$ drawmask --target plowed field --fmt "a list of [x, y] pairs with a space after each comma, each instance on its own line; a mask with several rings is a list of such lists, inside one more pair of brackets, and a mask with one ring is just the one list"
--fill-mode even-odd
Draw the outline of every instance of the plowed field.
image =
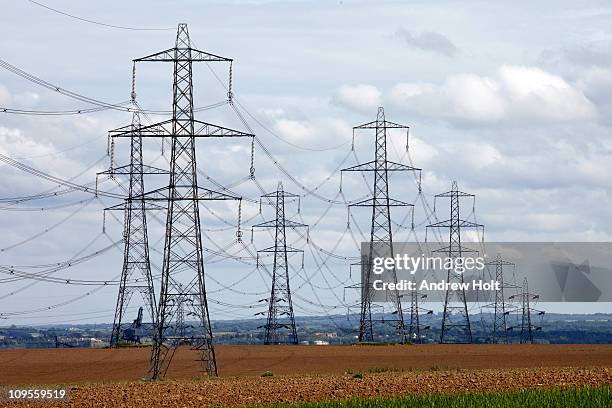
[[509, 391], [523, 389], [540, 389], [554, 387], [576, 387], [612, 384], [612, 370], [604, 368], [580, 369], [574, 368], [525, 369], [491, 370], [418, 371], [405, 372], [365, 373], [361, 379], [349, 374], [340, 375], [336, 374], [317, 375], [258, 377], [229, 377], [210, 380], [169, 380], [153, 383], [138, 382], [83, 384], [70, 387], [70, 402], [50, 404], [31, 403], [22, 405], [35, 407], [46, 406], [101, 407], [220, 407], [259, 404], [341, 400], [357, 397], [390, 396], [406, 394], [417, 394]]
[[[424, 345], [398, 346], [216, 346], [216, 352], [220, 376], [259, 375], [268, 370], [276, 374], [342, 374], [348, 371], [365, 371], [375, 368], [402, 370], [418, 369], [422, 370], [520, 368], [551, 367], [612, 367], [612, 345]], [[26, 350], [0, 350], [0, 385], [13, 384], [41, 384], [107, 381], [138, 380], [144, 377], [148, 364], [150, 348], [134, 348], [130, 349], [48, 349]], [[175, 355], [167, 378], [192, 378], [199, 375], [196, 356], [192, 350], [180, 349]]]

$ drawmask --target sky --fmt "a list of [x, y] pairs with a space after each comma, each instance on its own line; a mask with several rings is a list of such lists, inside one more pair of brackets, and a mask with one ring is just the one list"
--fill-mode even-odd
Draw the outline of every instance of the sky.
[[[462, 190], [476, 195], [475, 204], [464, 202], [463, 217], [484, 224], [487, 241], [611, 241], [612, 231], [612, 147], [610, 114], [612, 110], [612, 4], [602, 1], [520, 1], [511, 3], [479, 1], [160, 1], [108, 1], [103, 4], [64, 0], [42, 2], [61, 11], [98, 22], [140, 29], [128, 30], [84, 22], [53, 12], [26, 0], [6, 3], [0, 16], [0, 59], [58, 86], [103, 101], [117, 103], [130, 99], [133, 59], [173, 47], [177, 23], [186, 22], [195, 48], [233, 58], [233, 91], [246, 120], [273, 158], [256, 145], [254, 159], [257, 179], [265, 191], [273, 191], [280, 180], [287, 191], [303, 195], [298, 215], [296, 202], [288, 203], [293, 219], [310, 224], [310, 241], [298, 233], [290, 233], [291, 245], [305, 250], [303, 270], [300, 255], [292, 257], [292, 282], [296, 315], [355, 313], [356, 292], [345, 287], [357, 282], [355, 271], [348, 273], [361, 241], [367, 239], [370, 217], [366, 210], [352, 210], [351, 227], [347, 229], [347, 209], [341, 200], [354, 200], [368, 194], [367, 181], [354, 172], [340, 177], [339, 168], [373, 159], [374, 135], [364, 131], [353, 136], [352, 127], [375, 119], [378, 106], [384, 106], [387, 119], [410, 126], [409, 149], [406, 153], [406, 134], [389, 134], [389, 158], [422, 168], [422, 194], [418, 194], [413, 174], [394, 175], [390, 180], [391, 196], [414, 204], [415, 231], [410, 230], [410, 212], [394, 211], [395, 240], [425, 240], [425, 224], [446, 217], [447, 203], [437, 202], [437, 213], [432, 215], [433, 195], [448, 190], [454, 179]], [[102, 211], [118, 201], [81, 192], [37, 200], [0, 203], [0, 264], [32, 273], [94, 253], [91, 259], [52, 274], [63, 279], [115, 280], [122, 263], [122, 213]], [[202, 211], [205, 247], [226, 254], [223, 258], [208, 252], [206, 269], [212, 319], [249, 318], [262, 309], [261, 299], [268, 295], [270, 276], [265, 268], [256, 268], [252, 253], [271, 244], [269, 232], [255, 231], [251, 244], [251, 226], [274, 216], [272, 207], [255, 203], [261, 191], [248, 179], [251, 145], [248, 139], [198, 141], [198, 165], [203, 174], [247, 198], [241, 210], [246, 249], [235, 242], [238, 207], [233, 203], [212, 203]], [[82, 115], [44, 116], [0, 114], [0, 153], [48, 173], [83, 184], [95, 182], [96, 174], [108, 168], [107, 131], [131, 123], [128, 112], [104, 111]], [[0, 325], [69, 322], [111, 322], [117, 295], [117, 286], [85, 286], [12, 279], [6, 274], [0, 284], [0, 313], [14, 313]], [[30, 110], [73, 110], [93, 107], [31, 83], [6, 70], [0, 70], [0, 107]], [[139, 103], [148, 110], [167, 110], [171, 108], [172, 72], [169, 64], [139, 64], [136, 69], [136, 92]], [[226, 100], [226, 90], [215, 76], [226, 82], [228, 65], [200, 64], [194, 68], [195, 106], [205, 106]], [[0, 198], [24, 197], [55, 189], [56, 185], [1, 163]], [[228, 106], [198, 112], [197, 118], [244, 131], [249, 131]], [[155, 275], [161, 259], [164, 214], [150, 214], [149, 229]], [[167, 165], [158, 140], [145, 141], [145, 162], [159, 166]], [[117, 165], [126, 164], [130, 145], [118, 140], [114, 150]], [[126, 179], [101, 180], [100, 189], [121, 193]], [[610, 306], [602, 304], [563, 309], [597, 312]], [[166, 181], [154, 175], [145, 181], [153, 189]], [[280, 171], [275, 162], [292, 175], [297, 184]], [[147, 120], [160, 121], [165, 115], [152, 115]], [[215, 186], [201, 177], [204, 187]]]

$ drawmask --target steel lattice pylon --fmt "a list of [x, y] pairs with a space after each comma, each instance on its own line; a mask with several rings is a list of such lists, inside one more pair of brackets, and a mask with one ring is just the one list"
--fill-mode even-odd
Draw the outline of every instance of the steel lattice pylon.
[[408, 337], [411, 342], [421, 342], [420, 331], [420, 321], [418, 299], [419, 294], [418, 294], [417, 290], [412, 290], [410, 294], [410, 319], [408, 331]]
[[531, 300], [537, 300], [540, 296], [529, 292], [528, 283], [527, 278], [524, 278], [520, 294], [518, 296], [520, 297], [522, 305], [521, 329], [520, 334], [520, 344], [533, 344], [533, 331], [539, 331], [543, 327], [532, 324], [532, 312], [536, 312], [537, 315], [544, 315], [544, 311], [532, 308], [531, 304]]
[[[446, 254], [447, 258], [454, 259], [461, 258], [463, 253], [476, 251], [463, 247], [461, 241], [461, 228], [485, 228], [482, 224], [471, 222], [460, 218], [460, 198], [469, 197], [474, 198], [475, 196], [458, 190], [457, 184], [454, 180], [450, 191], [436, 195], [435, 198], [450, 198], [450, 219], [429, 225], [425, 228], [449, 228], [449, 245], [434, 251]], [[461, 289], [454, 290], [450, 288], [446, 291], [440, 339], [440, 343], [444, 343], [449, 337], [456, 336], [453, 342], [464, 343], [472, 343], [472, 335], [465, 291], [461, 285]], [[447, 284], [458, 283], [463, 285], [464, 279], [463, 273], [457, 273], [449, 268], [447, 275]]]
[[285, 213], [285, 198], [296, 198], [300, 196], [284, 191], [282, 183], [279, 182], [277, 191], [261, 196], [274, 203], [276, 214], [275, 219], [254, 225], [253, 228], [265, 228], [274, 229], [274, 246], [259, 250], [258, 253], [273, 253], [273, 263], [271, 293], [268, 302], [268, 308], [267, 323], [263, 326], [265, 330], [265, 345], [282, 343], [297, 344], [298, 340], [296, 328], [290, 288], [288, 253], [303, 253], [303, 251], [288, 246], [286, 240], [286, 228], [308, 227], [306, 224], [298, 223], [287, 219]]
[[410, 322], [408, 328], [408, 337], [410, 342], [415, 343], [422, 343], [423, 339], [421, 335], [421, 330], [426, 330], [430, 329], [430, 325], [423, 325], [420, 320], [421, 312], [428, 315], [433, 314], [433, 310], [419, 307], [419, 298], [425, 298], [428, 296], [421, 294], [416, 288], [410, 292], [410, 307], [409, 311], [410, 315]]
[[[105, 173], [113, 176], [118, 174], [129, 175], [128, 197], [122, 206], [113, 207], [109, 209], [119, 209], [123, 206], [124, 214], [124, 254], [123, 265], [110, 344], [112, 348], [121, 340], [124, 323], [125, 312], [134, 293], [140, 293], [150, 320], [154, 325], [156, 309], [149, 254], [147, 226], [145, 208], [145, 204], [141, 197], [144, 192], [144, 173], [151, 171], [143, 165], [142, 142], [142, 137], [139, 130], [141, 126], [139, 112], [134, 112], [131, 126], [132, 134], [130, 138], [131, 144], [130, 153], [130, 164], [119, 168], [112, 168]], [[135, 275], [139, 277], [132, 280]]]
[[503, 272], [504, 266], [515, 266], [515, 264], [502, 259], [501, 254], [497, 254], [496, 260], [486, 263], [486, 265], [495, 267], [495, 279], [498, 283], [499, 281], [500, 289], [495, 292], [494, 314], [492, 341], [494, 343], [509, 343], [508, 334], [509, 328], [507, 324], [507, 316], [509, 312], [504, 295], [504, 288], [507, 286], [504, 280], [504, 274]]
[[[372, 215], [369, 254], [362, 259], [363, 277], [361, 288], [361, 306], [359, 336], [359, 342], [374, 341], [374, 334], [372, 314], [372, 294], [373, 288], [370, 281], [374, 252], [388, 256], [394, 256], [391, 223], [390, 207], [413, 207], [413, 205], [402, 201], [389, 198], [388, 171], [420, 171], [421, 169], [390, 161], [387, 156], [387, 129], [408, 129], [408, 126], [397, 124], [386, 120], [383, 107], [378, 107], [377, 120], [353, 128], [356, 129], [374, 129], [376, 133], [375, 142], [375, 160], [344, 169], [341, 171], [374, 171], [373, 197], [350, 205], [349, 207], [372, 207]], [[384, 322], [395, 323], [401, 343], [406, 341], [406, 333], [399, 292], [395, 290], [391, 294], [390, 302], [393, 306], [393, 319], [388, 319]], [[393, 282], [397, 283], [397, 275], [395, 269], [391, 270]]]
[[[125, 313], [132, 300], [133, 294], [138, 293], [141, 297], [141, 307], [146, 310], [149, 317], [149, 322], [141, 325], [138, 330], [144, 330], [150, 334], [154, 325], [156, 314], [156, 308], [149, 253], [147, 223], [144, 201], [141, 196], [144, 192], [144, 174], [167, 174], [167, 171], [143, 164], [143, 144], [141, 130], [141, 120], [136, 101], [136, 89], [132, 88], [131, 99], [135, 110], [132, 116], [132, 124], [122, 128], [130, 140], [130, 164], [114, 168], [114, 138], [109, 145], [109, 153], [111, 157], [110, 169], [99, 174], [106, 175], [112, 178], [118, 175], [129, 176], [128, 195], [125, 202], [105, 209], [106, 210], [124, 211], [124, 254], [123, 263], [112, 331], [109, 346], [114, 347], [124, 338], [123, 334], [124, 330], [133, 324], [125, 322]], [[139, 310], [139, 319], [142, 324], [142, 316]], [[135, 339], [125, 338], [128, 342]]]
[[530, 296], [528, 288], [528, 283], [526, 278], [524, 278], [521, 294], [522, 306], [522, 314], [521, 325], [520, 342], [521, 344], [528, 343], [533, 343], [532, 327], [531, 319]]
[[[170, 173], [169, 185], [146, 193], [138, 198], [147, 203], [145, 208], [158, 210], [163, 209], [163, 203], [167, 204], [167, 216], [161, 284], [148, 377], [154, 380], [165, 376], [175, 351], [180, 345], [188, 345], [198, 351], [203, 370], [210, 376], [217, 376], [217, 369], [205, 286], [199, 204], [202, 200], [240, 200], [242, 198], [198, 186], [195, 137], [253, 137], [253, 135], [200, 121], [194, 118], [192, 67], [193, 62], [232, 62], [232, 60], [192, 48], [186, 24], [179, 24], [176, 39], [175, 47], [138, 59], [133, 62], [173, 62], [173, 114], [170, 120], [146, 126], [141, 126], [139, 130], [143, 137], [169, 137], [171, 142]], [[128, 131], [122, 128], [111, 132], [111, 137], [128, 137]], [[193, 325], [187, 324], [187, 320], [196, 321]]]

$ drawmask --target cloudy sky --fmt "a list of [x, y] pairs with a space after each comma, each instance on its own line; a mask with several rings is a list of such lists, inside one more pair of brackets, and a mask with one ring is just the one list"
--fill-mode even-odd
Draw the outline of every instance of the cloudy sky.
[[[343, 288], [356, 282], [346, 260], [326, 256], [320, 248], [348, 258], [356, 255], [370, 220], [366, 210], [355, 210], [348, 230], [346, 205], [326, 202], [356, 199], [369, 193], [362, 178], [354, 173], [343, 176], [341, 197], [338, 168], [373, 159], [373, 134], [358, 133], [351, 152], [352, 126], [374, 120], [378, 106], [384, 106], [388, 120], [411, 125], [409, 154], [405, 134], [390, 134], [389, 156], [423, 169], [423, 194], [418, 196], [412, 174], [393, 175], [390, 193], [396, 198], [415, 203], [415, 232], [410, 231], [410, 216], [396, 212], [396, 240], [424, 240], [425, 225], [436, 217], [427, 210], [435, 194], [447, 190], [454, 179], [462, 190], [476, 194], [476, 205], [465, 202], [463, 216], [485, 224], [488, 241], [610, 241], [612, 237], [612, 138], [612, 34], [612, 5], [603, 1], [486, 2], [406, 1], [110, 1], [97, 5], [71, 0], [46, 1], [48, 5], [71, 14], [111, 25], [158, 30], [126, 30], [83, 22], [53, 12], [25, 0], [6, 3], [1, 16], [0, 59], [63, 88], [113, 104], [130, 98], [132, 59], [173, 46], [176, 23], [187, 22], [196, 48], [234, 58], [234, 91], [249, 124], [275, 159], [270, 158], [258, 147], [255, 151], [256, 177], [265, 190], [273, 190], [281, 180], [287, 190], [302, 194], [318, 185], [317, 196], [308, 193], [290, 215], [311, 224], [311, 243], [294, 233], [291, 245], [306, 249], [304, 270], [298, 257], [293, 258], [296, 314], [344, 313], [356, 300], [356, 292]], [[117, 201], [75, 192], [48, 199], [15, 203], [4, 200], [0, 214], [0, 263], [31, 273], [98, 251], [121, 239], [121, 213], [107, 214], [104, 234], [102, 209]], [[106, 131], [130, 123], [130, 113], [107, 111], [62, 117], [0, 114], [0, 152], [48, 173], [84, 184], [95, 181], [95, 173], [108, 168]], [[212, 204], [201, 213], [209, 249], [240, 255], [242, 263], [210, 255], [208, 269], [212, 319], [248, 317], [259, 311], [258, 300], [265, 297], [270, 278], [265, 270], [255, 268], [249, 252], [271, 245], [267, 232], [256, 232], [251, 245], [250, 225], [274, 216], [270, 207], [245, 202], [243, 212], [246, 249], [232, 243], [237, 213], [235, 204]], [[0, 312], [29, 312], [11, 316], [5, 323], [92, 322], [112, 320], [117, 287], [81, 286], [23, 280], [9, 281], [6, 274], [0, 284]], [[253, 200], [261, 193], [251, 181], [236, 184], [249, 173], [249, 140], [198, 141], [198, 161], [203, 174]], [[40, 87], [5, 70], [0, 70], [0, 107], [31, 110], [85, 109], [93, 107]], [[138, 64], [136, 86], [139, 102], [147, 109], [168, 110], [171, 102], [171, 67], [164, 64]], [[51, 274], [63, 278], [112, 281], [121, 270], [122, 248], [120, 244], [88, 261]], [[52, 190], [57, 186], [2, 163], [0, 198], [22, 197]], [[196, 107], [225, 100], [225, 91], [212, 73], [225, 80], [228, 66], [203, 64], [194, 70]], [[246, 130], [231, 109], [227, 106], [198, 113], [199, 119]], [[150, 223], [153, 265], [159, 265], [164, 214], [153, 214]], [[158, 141], [146, 141], [145, 160], [159, 166], [166, 165]], [[102, 180], [104, 191], [121, 192], [126, 180]], [[115, 146], [117, 164], [125, 164], [128, 145], [123, 140]], [[297, 180], [297, 185], [278, 170], [274, 159]], [[438, 219], [445, 219], [444, 203], [437, 203]], [[146, 181], [150, 187], [164, 183], [159, 178]], [[70, 300], [68, 305], [37, 311]]]

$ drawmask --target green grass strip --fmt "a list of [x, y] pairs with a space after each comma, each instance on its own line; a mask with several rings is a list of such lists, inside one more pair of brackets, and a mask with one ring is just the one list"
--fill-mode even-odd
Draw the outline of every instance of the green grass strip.
[[486, 407], [491, 408], [538, 408], [542, 407], [551, 408], [572, 407], [589, 408], [612, 407], [612, 388], [608, 386], [562, 389], [532, 389], [509, 392], [448, 394], [409, 395], [381, 398], [357, 398], [341, 401], [310, 403], [264, 405], [268, 408], [394, 408], [427, 407], [456, 408]]

